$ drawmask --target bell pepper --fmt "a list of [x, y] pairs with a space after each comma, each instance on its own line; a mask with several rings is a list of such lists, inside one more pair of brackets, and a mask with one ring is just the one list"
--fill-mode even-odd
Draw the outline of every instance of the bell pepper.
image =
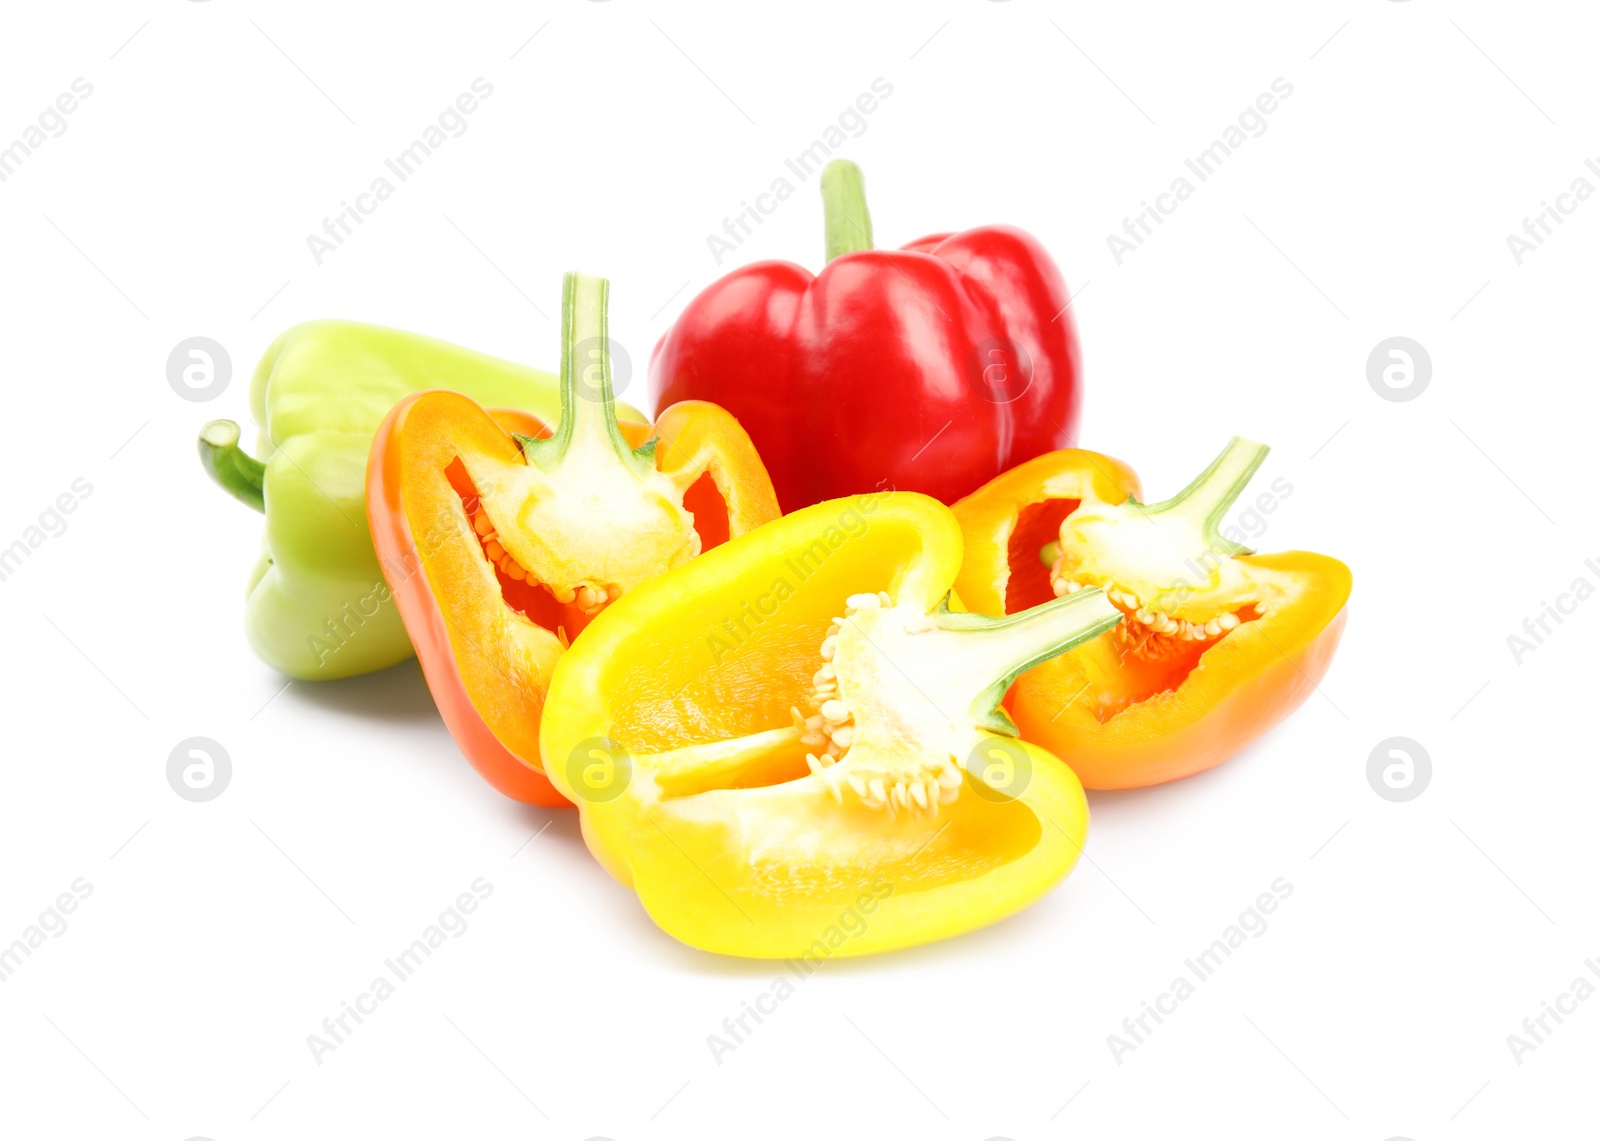
[[1012, 226], [990, 226], [929, 236], [895, 251], [873, 249], [861, 173], [854, 164], [836, 159], [822, 173], [827, 265], [818, 275], [787, 261], [761, 261], [725, 275], [694, 298], [653, 352], [649, 378], [659, 402], [696, 398], [715, 401], [737, 416], [764, 457], [784, 510], [882, 487], [923, 492], [950, 504], [1021, 461], [1074, 443], [1081, 396], [1080, 354], [1067, 289], [1055, 264], [1036, 240]]
[[462, 752], [495, 788], [516, 799], [550, 806], [564, 803], [540, 771], [539, 727], [551, 671], [569, 643], [606, 606], [654, 576], [778, 516], [776, 500], [759, 458], [736, 420], [715, 405], [686, 401], [667, 408], [652, 426], [620, 424], [615, 416], [606, 315], [608, 285], [604, 279], [569, 273], [564, 286], [560, 422], [553, 428], [530, 417], [525, 430], [509, 432], [467, 396], [441, 389], [414, 394], [396, 404], [376, 433], [367, 469], [367, 507], [378, 558], [441, 714]]
[[526, 409], [547, 418], [560, 408], [556, 376], [411, 333], [341, 321], [315, 321], [292, 327], [274, 340], [255, 370], [250, 393], [251, 414], [261, 433], [259, 461], [241, 450], [239, 425], [226, 419], [207, 423], [197, 444], [203, 465], [222, 488], [267, 517], [263, 551], [247, 585], [246, 634], [257, 654], [272, 667], [300, 679], [337, 679], [385, 668], [411, 657], [412, 649], [373, 552], [364, 504], [366, 459], [374, 431], [398, 399], [421, 389], [445, 384], [484, 403]]
[[961, 532], [949, 509], [920, 493], [880, 492], [803, 508], [639, 587], [598, 617], [555, 667], [541, 735], [546, 773], [581, 810], [584, 837], [601, 864], [634, 890], [657, 925], [691, 947], [745, 957], [819, 959], [883, 951], [943, 938], [986, 925], [1027, 906], [1068, 873], [1085, 837], [1088, 810], [1080, 784], [1065, 764], [1022, 740], [998, 703], [1016, 673], [1116, 624], [1122, 616], [1098, 591], [1084, 591], [1005, 618], [950, 610], [950, 591], [961, 562]]
[[1021, 675], [1010, 696], [1009, 708], [1023, 734], [1067, 761], [1088, 789], [1134, 788], [1170, 781], [1210, 768], [1238, 752], [1298, 707], [1324, 678], [1343, 630], [1352, 580], [1348, 568], [1336, 559], [1302, 551], [1259, 555], [1223, 534], [1222, 519], [1267, 454], [1266, 446], [1237, 438], [1181, 493], [1159, 504], [1142, 504], [1138, 478], [1122, 462], [1093, 452], [1069, 449], [1040, 457], [998, 478], [953, 507], [963, 529], [966, 554], [956, 589], [973, 609], [996, 615], [1019, 611], [1051, 597], [1099, 587], [1128, 618], [1117, 629]]

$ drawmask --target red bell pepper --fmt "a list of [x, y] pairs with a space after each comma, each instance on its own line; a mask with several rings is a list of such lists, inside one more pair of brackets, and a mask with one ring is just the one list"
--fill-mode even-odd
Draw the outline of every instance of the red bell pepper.
[[734, 414], [758, 448], [786, 513], [816, 502], [886, 487], [923, 492], [950, 504], [1021, 461], [1074, 444], [1081, 397], [1080, 353], [1063, 277], [1039, 243], [1019, 229], [997, 225], [926, 237], [897, 251], [873, 250], [860, 169], [837, 160], [822, 172], [828, 266], [818, 275], [785, 260], [757, 262], [722, 277], [693, 299], [651, 356], [651, 389], [659, 407], [689, 398], [716, 402]]

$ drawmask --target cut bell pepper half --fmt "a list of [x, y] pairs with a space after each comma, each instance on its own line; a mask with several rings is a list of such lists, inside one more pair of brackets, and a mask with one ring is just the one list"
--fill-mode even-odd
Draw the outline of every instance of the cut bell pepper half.
[[1268, 453], [1266, 446], [1236, 438], [1190, 486], [1164, 503], [1141, 504], [1139, 480], [1125, 464], [1098, 453], [1074, 449], [1042, 456], [1003, 475], [954, 506], [965, 538], [965, 558], [956, 589], [972, 608], [1001, 615], [1086, 589], [1101, 589], [1128, 619], [1121, 626], [1025, 673], [1018, 679], [1006, 704], [1024, 734], [1067, 761], [1090, 790], [1142, 787], [1192, 775], [1231, 757], [1298, 707], [1316, 688], [1328, 669], [1345, 624], [1352, 575], [1340, 561], [1307, 551], [1259, 555], [1225, 535], [1222, 520]]
[[565, 803], [540, 771], [538, 733], [551, 671], [567, 646], [602, 609], [644, 581], [778, 515], [775, 495], [759, 459], [736, 420], [714, 405], [690, 401], [671, 406], [650, 426], [618, 422], [614, 413], [604, 279], [569, 274], [563, 300], [562, 418], [554, 428], [529, 415], [509, 431], [505, 412], [489, 413], [464, 395], [437, 389], [406, 397], [391, 411], [376, 436], [368, 466], [368, 507], [375, 548], [441, 714], [463, 753], [492, 785], [514, 799], [550, 806]]
[[1024, 613], [996, 618], [950, 610], [950, 591], [962, 559], [959, 526], [948, 508], [916, 492], [878, 492], [806, 507], [643, 585], [602, 613], [557, 665], [541, 732], [547, 774], [580, 809], [586, 842], [605, 868], [635, 891], [655, 923], [680, 941], [709, 951], [749, 957], [818, 960], [920, 944], [984, 926], [1031, 904], [1071, 870], [1086, 836], [1087, 808], [1077, 777], [1054, 757], [1020, 740], [998, 702], [1017, 673], [1113, 626], [1123, 617], [1097, 590], [1053, 600]]

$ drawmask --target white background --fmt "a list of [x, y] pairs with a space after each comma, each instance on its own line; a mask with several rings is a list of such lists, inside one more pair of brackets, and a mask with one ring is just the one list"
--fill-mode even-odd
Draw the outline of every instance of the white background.
[[[1588, 601], [1519, 665], [1506, 639], [1600, 556], [1593, 509], [1597, 200], [1516, 265], [1505, 238], [1600, 158], [1594, 19], [1586, 6], [1352, 2], [1131, 7], [1117, 14], [1056, 3], [332, 5], [136, 2], [10, 6], [0, 27], [0, 139], [11, 140], [80, 75], [94, 93], [0, 189], [6, 369], [0, 546], [81, 476], [94, 492], [0, 590], [5, 652], [0, 941], [15, 939], [78, 876], [94, 894], [0, 989], [0, 1131], [30, 1137], [740, 1136], [1482, 1138], [1591, 1134], [1600, 1001], [1588, 1001], [1519, 1066], [1505, 1040], [1600, 956], [1592, 707], [1600, 602]], [[388, 323], [553, 368], [561, 271], [578, 267], [613, 278], [613, 330], [637, 364], [697, 289], [759, 256], [821, 262], [821, 208], [811, 179], [719, 268], [705, 238], [778, 176], [878, 76], [895, 89], [842, 152], [863, 164], [880, 245], [994, 220], [1027, 227], [1056, 255], [1074, 292], [1088, 375], [1082, 442], [1130, 461], [1153, 499], [1177, 489], [1236, 432], [1276, 445], [1258, 481], [1294, 484], [1258, 547], [1327, 551], [1355, 570], [1348, 635], [1319, 696], [1231, 764], [1171, 787], [1093, 798], [1089, 860], [1032, 910], [981, 933], [914, 951], [827, 966], [719, 1066], [705, 1039], [771, 984], [776, 966], [715, 959], [674, 944], [586, 854], [572, 814], [520, 807], [491, 791], [455, 752], [413, 664], [347, 683], [290, 686], [251, 656], [241, 633], [242, 590], [261, 522], [207, 483], [192, 444], [206, 418], [245, 416], [249, 369], [275, 333], [304, 318], [338, 316]], [[307, 1037], [480, 875], [495, 888], [470, 925], [319, 1066]], [[495, 91], [454, 138], [319, 267], [304, 240], [480, 75]], [[1270, 924], [1120, 1065], [1105, 1041], [1278, 876], [1295, 887]], [[1119, 267], [1105, 241], [1279, 76], [1295, 90], [1254, 137]], [[225, 745], [235, 774], [218, 800], [192, 805], [167, 787], [167, 753], [195, 734]], [[1409, 804], [1381, 800], [1365, 777], [1373, 745], [1396, 734], [1421, 742], [1434, 763], [1431, 785]], [[180, 400], [164, 375], [169, 350], [199, 334], [228, 348], [235, 379], [209, 404]], [[1368, 352], [1396, 334], [1426, 346], [1434, 375], [1420, 398], [1391, 403], [1367, 384]]]

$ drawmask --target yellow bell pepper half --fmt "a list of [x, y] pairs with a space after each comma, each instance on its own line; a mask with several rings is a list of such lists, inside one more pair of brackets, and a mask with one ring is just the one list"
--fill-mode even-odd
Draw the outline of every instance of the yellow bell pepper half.
[[998, 703], [1018, 673], [1116, 625], [1121, 613], [1097, 590], [1082, 591], [1017, 614], [991, 617], [950, 610], [950, 591], [962, 561], [961, 529], [950, 509], [919, 493], [881, 492], [816, 504], [751, 531], [623, 595], [576, 640], [554, 670], [539, 740], [546, 774], [581, 811], [584, 839], [605, 868], [635, 891], [657, 925], [690, 946], [729, 955], [819, 961], [916, 945], [985, 926], [1034, 902], [1072, 869], [1087, 832], [1087, 808], [1081, 784], [1066, 765], [1023, 741]]

